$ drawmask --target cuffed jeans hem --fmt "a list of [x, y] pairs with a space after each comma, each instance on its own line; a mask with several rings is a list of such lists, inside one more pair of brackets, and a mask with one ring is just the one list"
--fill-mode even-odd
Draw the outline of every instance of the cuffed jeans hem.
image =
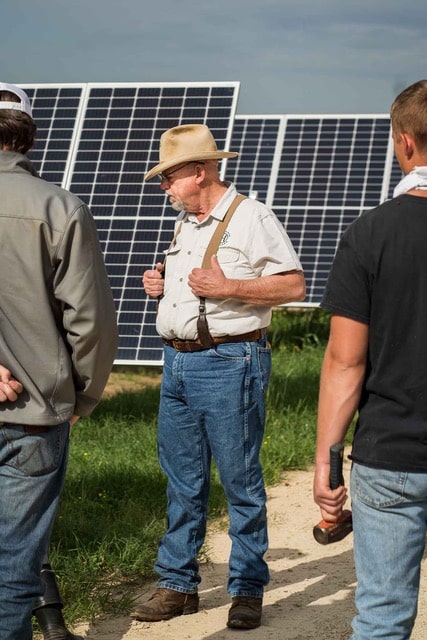
[[179, 593], [188, 594], [194, 594], [198, 592], [197, 588], [191, 589], [193, 590], [186, 589], [180, 586], [178, 586], [169, 582], [162, 581], [158, 581], [157, 583], [157, 587], [159, 588], [163, 588], [179, 592]]
[[264, 594], [263, 592], [240, 591], [233, 592], [235, 591], [229, 593], [229, 594], [232, 598], [237, 597], [250, 597], [262, 599]]

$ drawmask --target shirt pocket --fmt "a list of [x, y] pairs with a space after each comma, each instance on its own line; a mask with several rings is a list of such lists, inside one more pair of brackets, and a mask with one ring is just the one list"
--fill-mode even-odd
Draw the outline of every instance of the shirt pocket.
[[179, 235], [178, 235], [174, 243], [170, 246], [164, 252], [165, 257], [166, 257], [178, 254], [181, 251], [182, 247], [182, 243]]
[[231, 263], [238, 262], [240, 254], [238, 250], [227, 248], [229, 249], [220, 249], [218, 252], [218, 260], [220, 264], [227, 264]]
[[229, 278], [248, 279], [255, 277], [254, 272], [245, 255], [236, 248], [226, 247], [228, 248], [220, 248], [217, 255], [219, 264], [225, 276]]

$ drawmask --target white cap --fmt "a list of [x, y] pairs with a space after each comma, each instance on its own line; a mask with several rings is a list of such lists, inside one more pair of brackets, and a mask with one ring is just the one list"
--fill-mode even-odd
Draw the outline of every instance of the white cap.
[[28, 97], [26, 93], [21, 89], [15, 85], [0, 82], [0, 91], [7, 91], [15, 95], [20, 98], [20, 102], [14, 102], [0, 101], [0, 109], [10, 109], [19, 110], [26, 113], [32, 118], [32, 111], [30, 102]]

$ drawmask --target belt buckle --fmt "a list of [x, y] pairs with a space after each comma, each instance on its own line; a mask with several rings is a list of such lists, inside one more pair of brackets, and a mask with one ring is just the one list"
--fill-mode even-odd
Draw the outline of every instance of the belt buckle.
[[173, 342], [173, 348], [179, 352], [186, 352], [190, 350], [185, 346], [187, 345], [187, 341], [183, 340], [175, 339], [171, 342]]

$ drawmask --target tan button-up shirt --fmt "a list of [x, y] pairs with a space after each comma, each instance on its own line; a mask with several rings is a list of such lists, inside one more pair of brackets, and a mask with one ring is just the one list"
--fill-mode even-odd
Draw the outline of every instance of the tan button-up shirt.
[[[223, 219], [237, 193], [235, 186], [231, 185], [207, 218], [199, 223], [195, 215], [180, 212], [176, 224], [182, 223], [174, 245], [168, 250], [166, 260], [164, 295], [159, 304], [156, 329], [163, 338], [195, 339], [197, 335], [196, 323], [199, 312], [199, 298], [192, 293], [188, 285], [188, 277], [192, 269], [201, 266], [205, 252], [219, 220]], [[249, 279], [303, 269], [285, 230], [274, 213], [262, 203], [248, 198], [238, 206], [224, 234], [217, 254], [218, 260], [226, 278]], [[271, 308], [250, 304], [234, 299], [206, 299], [206, 306], [209, 329], [212, 336], [237, 335], [268, 326], [271, 320]]]

